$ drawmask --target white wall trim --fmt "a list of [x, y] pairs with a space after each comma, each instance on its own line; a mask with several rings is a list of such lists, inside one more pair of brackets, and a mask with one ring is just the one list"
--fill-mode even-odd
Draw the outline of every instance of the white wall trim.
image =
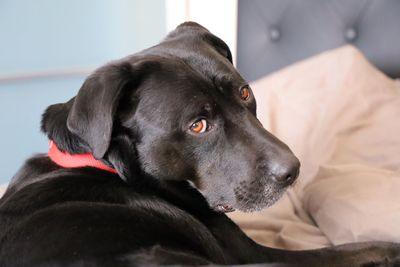
[[8, 185], [6, 184], [0, 184], [0, 198], [1, 198], [6, 190], [6, 189]]
[[234, 64], [236, 65], [237, 43], [237, 18], [238, 0], [166, 0], [166, 6], [167, 30], [168, 32], [172, 30], [181, 23], [189, 20], [197, 22], [209, 29], [214, 34], [219, 37], [227, 43], [231, 50], [233, 57]]
[[167, 32], [169, 32], [176, 28], [182, 22], [190, 20], [189, 15], [189, 0], [166, 0], [166, 28]]
[[82, 76], [86, 76], [92, 73], [96, 69], [95, 65], [91, 67], [73, 68], [57, 69], [45, 71], [37, 71], [18, 73], [0, 74], [0, 83], [7, 82], [16, 82], [26, 80], [59, 77], [65, 77]]

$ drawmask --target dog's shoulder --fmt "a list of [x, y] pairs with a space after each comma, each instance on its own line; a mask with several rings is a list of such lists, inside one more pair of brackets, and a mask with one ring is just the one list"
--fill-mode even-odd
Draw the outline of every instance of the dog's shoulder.
[[8, 188], [0, 201], [0, 209], [4, 210], [9, 209], [22, 216], [26, 216], [39, 210], [55, 205], [76, 202], [117, 204], [136, 209], [151, 209], [157, 212], [168, 210], [172, 212], [179, 210], [180, 217], [184, 217], [185, 212], [196, 217], [205, 216], [210, 210], [200, 193], [185, 182], [164, 182], [148, 177], [141, 177], [140, 182], [130, 185], [123, 181], [118, 175], [90, 167], [66, 169], [58, 166], [45, 155], [38, 155], [29, 159], [25, 163], [13, 178]]
[[[142, 242], [157, 242], [159, 236], [170, 236], [167, 243], [176, 244], [174, 238], [183, 237], [179, 239], [191, 246], [200, 242], [205, 253], [219, 258], [222, 254], [217, 242], [203, 221], [210, 210], [199, 193], [185, 183], [161, 183], [155, 179], [133, 185], [128, 185], [115, 174], [106, 172], [93, 168], [64, 169], [53, 165], [46, 156], [38, 156], [28, 160], [15, 177], [9, 190], [0, 201], [0, 226], [3, 232], [0, 236], [0, 240], [6, 240], [11, 236], [20, 236], [33, 227], [42, 232], [37, 238], [33, 238], [30, 242], [39, 246], [45, 243], [39, 237], [46, 234], [46, 229], [57, 229], [67, 236], [76, 236], [79, 232], [89, 235], [88, 239], [89, 247], [100, 247], [94, 241], [100, 232], [109, 236], [116, 236], [119, 232], [110, 227], [103, 228], [105, 224], [93, 224], [97, 217], [114, 224], [118, 224], [123, 229], [128, 230]], [[0, 257], [15, 245], [6, 241], [4, 251], [0, 250]], [[153, 234], [141, 241], [141, 234], [144, 230]], [[128, 237], [118, 236], [128, 247], [131, 241]], [[94, 234], [84, 232], [89, 227]], [[60, 242], [71, 242], [61, 238]], [[74, 228], [74, 232], [64, 232]], [[41, 226], [44, 221], [47, 227]], [[136, 227], [131, 227], [132, 221]], [[195, 237], [195, 241], [190, 240]]]
[[37, 180], [44, 175], [50, 173], [59, 169], [55, 164], [50, 161], [48, 157], [43, 154], [39, 154], [32, 157], [25, 161], [25, 162], [17, 172], [12, 178], [9, 184], [7, 191], [15, 191], [27, 184]]

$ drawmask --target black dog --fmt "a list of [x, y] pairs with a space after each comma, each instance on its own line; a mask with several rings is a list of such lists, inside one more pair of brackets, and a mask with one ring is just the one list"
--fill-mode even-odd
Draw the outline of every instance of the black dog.
[[131, 266], [151, 264], [229, 264], [278, 262], [309, 266], [388, 266], [399, 259], [400, 249], [398, 245], [383, 243], [356, 244], [312, 251], [293, 252], [262, 247], [248, 238], [224, 213], [236, 209], [247, 211], [257, 210], [273, 204], [295, 180], [299, 171], [299, 162], [286, 145], [266, 131], [256, 118], [256, 103], [249, 86], [233, 67], [230, 51], [226, 44], [198, 24], [189, 22], [181, 25], [157, 46], [99, 68], [84, 83], [77, 96], [66, 103], [50, 106], [43, 115], [42, 128], [52, 142], [49, 155], [40, 155], [30, 159], [15, 176], [0, 203], [0, 267], [34, 266]]

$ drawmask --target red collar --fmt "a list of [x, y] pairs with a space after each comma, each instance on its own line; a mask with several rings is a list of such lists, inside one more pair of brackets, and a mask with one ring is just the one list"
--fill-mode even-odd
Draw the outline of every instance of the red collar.
[[93, 167], [114, 173], [118, 172], [114, 169], [109, 167], [100, 161], [95, 159], [91, 153], [81, 154], [68, 154], [70, 153], [60, 151], [54, 142], [51, 139], [49, 142], [49, 150], [48, 155], [51, 160], [58, 165], [65, 168]]

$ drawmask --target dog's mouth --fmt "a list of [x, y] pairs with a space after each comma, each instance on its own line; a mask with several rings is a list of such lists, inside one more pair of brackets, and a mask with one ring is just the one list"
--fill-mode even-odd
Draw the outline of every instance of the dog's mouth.
[[243, 183], [239, 186], [234, 188], [232, 193], [226, 192], [223, 195], [219, 194], [216, 196], [207, 192], [199, 190], [206, 199], [209, 204], [210, 208], [216, 212], [221, 213], [226, 213], [233, 212], [237, 210], [244, 212], [251, 212], [258, 211], [262, 209], [270, 206], [276, 202], [282, 195], [286, 191], [286, 187], [265, 186], [257, 184], [257, 187], [252, 184]]
[[256, 187], [253, 184], [247, 185], [242, 184], [242, 186], [236, 187], [234, 191], [236, 199], [236, 208], [241, 211], [246, 212], [252, 212], [259, 211], [272, 205], [281, 198], [281, 197], [288, 187], [279, 187], [271, 185], [269, 186], [262, 186], [260, 185]]
[[214, 210], [220, 213], [226, 213], [235, 211], [235, 207], [234, 209], [232, 206], [225, 204], [218, 204], [212, 208], [214, 209]]

